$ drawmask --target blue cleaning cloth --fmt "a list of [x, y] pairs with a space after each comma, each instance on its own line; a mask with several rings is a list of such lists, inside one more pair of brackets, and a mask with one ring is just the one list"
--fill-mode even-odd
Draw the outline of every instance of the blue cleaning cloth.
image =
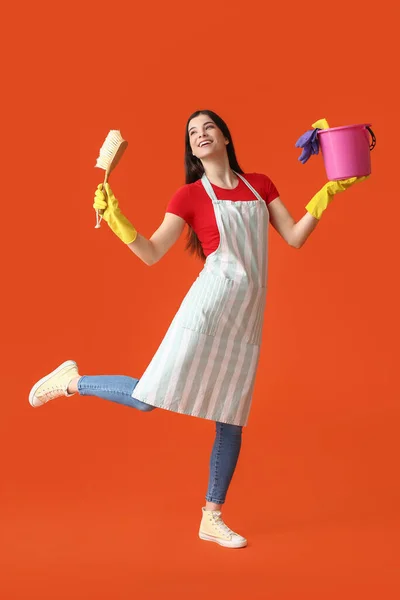
[[316, 129], [309, 130], [299, 137], [294, 147], [302, 148], [302, 153], [298, 159], [303, 165], [307, 162], [311, 155], [317, 155], [319, 152], [319, 143], [317, 134], [319, 130], [317, 127]]

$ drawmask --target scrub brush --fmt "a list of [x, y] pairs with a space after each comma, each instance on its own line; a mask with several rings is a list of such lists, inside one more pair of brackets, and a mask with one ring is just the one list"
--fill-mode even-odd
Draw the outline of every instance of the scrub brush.
[[[103, 185], [108, 181], [109, 176], [120, 160], [128, 145], [128, 142], [123, 139], [119, 130], [110, 130], [100, 150], [99, 156], [97, 159], [95, 167], [97, 167], [105, 170], [105, 175]], [[96, 210], [96, 224], [95, 228], [100, 228], [100, 224], [102, 219], [102, 215], [103, 211], [100, 210]]]

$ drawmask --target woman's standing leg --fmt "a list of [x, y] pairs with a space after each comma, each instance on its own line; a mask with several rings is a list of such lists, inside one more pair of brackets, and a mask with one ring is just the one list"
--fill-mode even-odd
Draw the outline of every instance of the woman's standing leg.
[[234, 548], [247, 546], [247, 540], [229, 529], [222, 520], [220, 510], [225, 501], [229, 486], [236, 467], [241, 447], [242, 437], [242, 427], [224, 423], [216, 422], [216, 434], [210, 460], [210, 467], [208, 488], [206, 496], [206, 505], [202, 510], [203, 514], [199, 534], [200, 538], [209, 541], [213, 541], [223, 546]]
[[206, 496], [206, 509], [211, 510], [220, 510], [221, 505], [225, 503], [227, 492], [236, 467], [241, 448], [242, 438], [242, 427], [218, 422], [216, 424], [216, 434], [211, 454], [210, 463], [208, 488]]

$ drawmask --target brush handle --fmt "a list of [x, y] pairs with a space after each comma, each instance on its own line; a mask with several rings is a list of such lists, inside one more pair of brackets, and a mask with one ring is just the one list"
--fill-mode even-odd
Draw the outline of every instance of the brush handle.
[[[100, 228], [102, 219], [103, 210], [96, 210], [96, 223], [95, 228], [98, 229]], [[104, 189], [106, 184], [108, 180], [109, 173], [110, 172], [106, 171], [103, 183], [103, 191]]]

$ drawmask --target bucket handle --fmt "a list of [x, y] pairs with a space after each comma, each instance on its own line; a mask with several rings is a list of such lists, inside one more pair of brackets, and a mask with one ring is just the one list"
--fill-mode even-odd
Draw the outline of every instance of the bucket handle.
[[370, 151], [371, 151], [375, 148], [376, 144], [376, 137], [374, 133], [370, 127], [368, 125], [366, 128], [369, 132], [371, 136], [372, 139], [370, 145]]

